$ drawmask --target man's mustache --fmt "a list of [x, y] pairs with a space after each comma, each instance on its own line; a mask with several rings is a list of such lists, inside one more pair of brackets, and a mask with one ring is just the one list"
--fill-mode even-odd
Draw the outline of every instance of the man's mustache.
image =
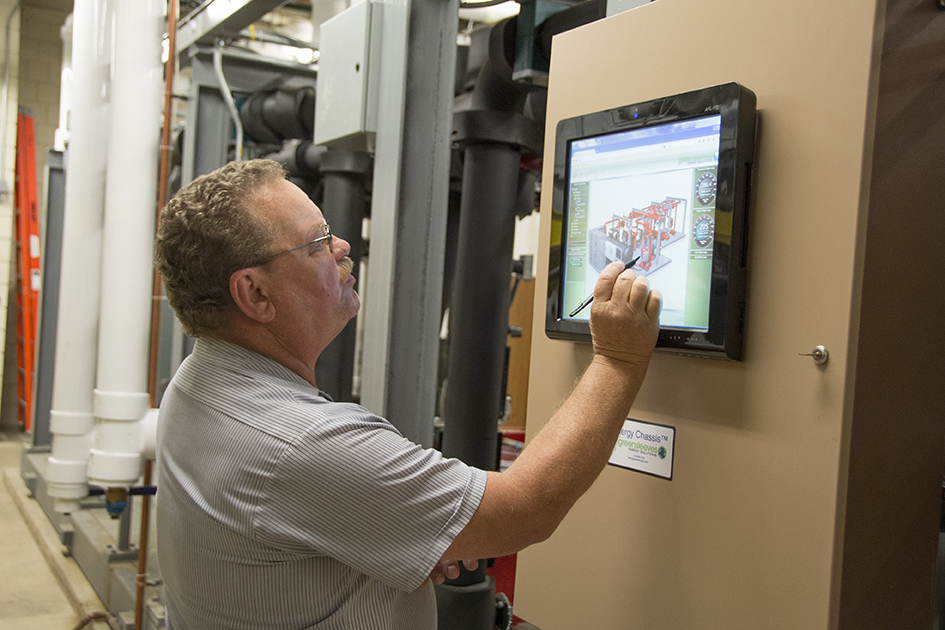
[[339, 275], [341, 283], [345, 283], [352, 272], [354, 264], [352, 259], [346, 255], [338, 262], [339, 270]]

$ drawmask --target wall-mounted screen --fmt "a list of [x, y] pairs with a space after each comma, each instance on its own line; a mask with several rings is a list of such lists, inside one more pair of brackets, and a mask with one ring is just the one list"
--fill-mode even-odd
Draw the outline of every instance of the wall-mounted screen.
[[592, 292], [597, 277], [606, 265], [617, 260], [632, 263], [636, 274], [647, 276], [664, 297], [658, 350], [741, 359], [745, 300], [747, 209], [755, 140], [756, 110], [754, 93], [733, 83], [566, 119], [557, 125], [553, 218], [546, 331], [551, 338], [589, 339], [589, 308], [575, 312]]

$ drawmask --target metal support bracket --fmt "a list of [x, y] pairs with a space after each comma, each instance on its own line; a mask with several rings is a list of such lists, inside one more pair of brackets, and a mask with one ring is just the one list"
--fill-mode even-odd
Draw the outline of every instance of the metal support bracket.
[[273, 10], [287, 4], [288, 0], [207, 0], [178, 23], [176, 45], [178, 55], [194, 44], [212, 45], [216, 40], [232, 38], [242, 30]]

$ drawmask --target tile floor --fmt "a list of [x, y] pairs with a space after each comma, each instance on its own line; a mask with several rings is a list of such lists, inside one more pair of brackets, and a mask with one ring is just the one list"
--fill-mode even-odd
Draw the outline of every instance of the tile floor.
[[[63, 554], [65, 548], [59, 542], [58, 535], [38, 504], [31, 498], [20, 476], [20, 456], [27, 437], [18, 433], [0, 433], [0, 582], [0, 630], [72, 630], [89, 614], [105, 610], [104, 606], [73, 559]], [[105, 621], [92, 621], [83, 627], [94, 630], [109, 630]]]

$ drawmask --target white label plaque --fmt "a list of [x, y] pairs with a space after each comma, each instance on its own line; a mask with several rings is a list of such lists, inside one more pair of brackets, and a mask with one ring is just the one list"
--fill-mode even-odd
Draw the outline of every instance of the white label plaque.
[[673, 473], [673, 463], [675, 436], [675, 427], [655, 424], [627, 419], [619, 435], [608, 464], [671, 480]]

